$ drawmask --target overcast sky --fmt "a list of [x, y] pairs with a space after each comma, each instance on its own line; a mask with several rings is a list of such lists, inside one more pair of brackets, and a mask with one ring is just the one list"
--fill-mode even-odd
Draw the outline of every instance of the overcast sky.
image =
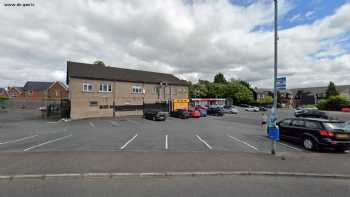
[[[273, 65], [273, 0], [112, 0], [92, 0], [88, 1], [78, 0], [74, 1], [68, 0], [52, 1], [42, 0], [16, 1], [1, 1], [0, 14], [0, 87], [6, 87], [10, 85], [22, 86], [27, 80], [42, 81], [65, 80], [67, 60], [89, 63], [99, 59], [111, 66], [171, 73], [181, 78], [195, 82], [199, 79], [212, 80], [216, 72], [223, 72], [226, 78], [245, 79], [255, 86], [267, 88], [272, 87]], [[322, 86], [333, 80], [336, 84], [350, 84], [350, 0], [279, 0], [280, 23], [279, 34], [279, 75], [287, 75], [287, 87]], [[19, 3], [33, 3], [35, 6], [23, 7], [6, 7], [3, 3]]]

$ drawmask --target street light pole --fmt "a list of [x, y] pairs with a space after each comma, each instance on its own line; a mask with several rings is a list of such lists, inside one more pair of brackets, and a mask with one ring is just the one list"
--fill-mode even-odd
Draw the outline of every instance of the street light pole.
[[[274, 19], [274, 96], [272, 114], [272, 122], [274, 126], [276, 125], [277, 117], [277, 74], [278, 47], [278, 0], [274, 0], [274, 10], [275, 8], [274, 14], [275, 12]], [[271, 154], [275, 155], [276, 153], [276, 141], [273, 139], [271, 139], [271, 143], [272, 145], [271, 150]]]

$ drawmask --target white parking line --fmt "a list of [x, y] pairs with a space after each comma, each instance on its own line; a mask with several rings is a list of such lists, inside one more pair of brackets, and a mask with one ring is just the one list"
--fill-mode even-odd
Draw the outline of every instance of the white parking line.
[[0, 142], [0, 145], [5, 144], [13, 143], [25, 140], [39, 136], [37, 135], [31, 135], [33, 136], [29, 136], [18, 139], [12, 140], [5, 142]]
[[120, 124], [115, 121], [110, 121], [113, 127], [114, 126], [120, 126], [118, 125]]
[[195, 136], [204, 144], [209, 148], [207, 149], [210, 149], [211, 151], [212, 148], [209, 144], [198, 135]]
[[299, 151], [303, 151], [303, 150], [289, 145], [284, 143], [278, 142], [279, 144], [289, 148], [292, 149]]
[[[283, 146], [287, 147], [291, 149], [299, 151], [304, 151], [302, 149], [298, 148], [295, 147], [281, 142], [279, 142], [277, 143]], [[261, 136], [258, 137], [265, 140], [271, 140], [269, 138]]]
[[127, 119], [127, 121], [132, 123], [134, 124], [138, 124], [140, 123], [133, 120]]
[[139, 135], [137, 134], [135, 134], [132, 138], [123, 145], [120, 149], [122, 150], [131, 142]]
[[165, 148], [167, 151], [168, 147], [168, 135], [165, 135]]
[[71, 137], [73, 135], [67, 135], [65, 136], [51, 140], [45, 142], [37, 145], [32, 146], [28, 148], [24, 149], [24, 152], [40, 147], [47, 144], [55, 142]]
[[245, 145], [257, 151], [258, 151], [258, 148], [246, 142], [234, 137], [230, 135], [227, 135], [228, 137]]
[[91, 122], [89, 122], [89, 124], [92, 128], [96, 128], [94, 124]]

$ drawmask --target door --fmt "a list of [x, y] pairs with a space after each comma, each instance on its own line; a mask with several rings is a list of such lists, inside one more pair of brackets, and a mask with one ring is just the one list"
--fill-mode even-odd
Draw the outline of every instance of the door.
[[288, 137], [287, 136], [288, 131], [286, 130], [290, 129], [290, 126], [292, 121], [291, 119], [287, 119], [282, 121], [279, 123], [280, 134], [280, 137], [284, 139]]
[[287, 129], [286, 135], [289, 139], [297, 141], [299, 140], [301, 135], [304, 133], [305, 126], [305, 122], [304, 120], [300, 120], [296, 119], [292, 121], [291, 125], [288, 130]]

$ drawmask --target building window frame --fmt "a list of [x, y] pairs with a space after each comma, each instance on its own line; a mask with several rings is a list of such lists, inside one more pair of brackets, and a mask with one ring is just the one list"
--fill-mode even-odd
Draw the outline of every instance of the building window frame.
[[84, 92], [92, 92], [93, 87], [91, 83], [83, 83], [82, 90]]
[[143, 94], [144, 92], [144, 90], [142, 86], [138, 86], [134, 85], [136, 86], [132, 86], [132, 94]]
[[99, 90], [99, 92], [105, 93], [109, 93], [112, 92], [112, 84], [108, 83], [100, 83]]
[[98, 105], [98, 101], [89, 101], [89, 106], [92, 107], [97, 107]]

